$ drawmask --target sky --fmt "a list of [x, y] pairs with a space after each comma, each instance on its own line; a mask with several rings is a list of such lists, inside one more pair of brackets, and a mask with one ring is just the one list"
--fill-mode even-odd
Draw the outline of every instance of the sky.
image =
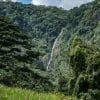
[[[61, 7], [68, 10], [74, 7], [78, 7], [83, 4], [93, 1], [94, 0], [12, 0], [10, 1], [17, 2], [21, 2], [27, 4], [27, 3], [31, 3], [35, 5], [40, 5], [53, 6]], [[7, 0], [3, 0], [5, 1]]]

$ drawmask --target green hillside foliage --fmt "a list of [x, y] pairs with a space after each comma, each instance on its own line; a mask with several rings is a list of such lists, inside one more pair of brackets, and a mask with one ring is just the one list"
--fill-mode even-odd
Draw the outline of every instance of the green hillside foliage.
[[[81, 100], [99, 100], [100, 96], [100, 83], [99, 79], [100, 75], [100, 1], [98, 0], [93, 1], [93, 2], [76, 7], [68, 11], [64, 10], [61, 8], [51, 7], [37, 6], [29, 4], [25, 4], [9, 2], [0, 2], [0, 59], [0, 84], [4, 84], [8, 86], [17, 87], [22, 87], [41, 92], [46, 91], [59, 91], [67, 95], [75, 95]], [[50, 55], [54, 42], [57, 39], [55, 48], [53, 50], [53, 57], [50, 65], [48, 71], [46, 71], [46, 67], [48, 62], [50, 58]], [[62, 34], [59, 36], [60, 32]]]
[[65, 28], [67, 21], [67, 11], [62, 9], [58, 9], [57, 7], [51, 7], [37, 6], [30, 4], [23, 4], [19, 3], [5, 2], [0, 2], [0, 15], [3, 16], [7, 16], [19, 27], [22, 32], [27, 34], [31, 39], [32, 37], [32, 44], [34, 44], [36, 48], [32, 49], [37, 52], [38, 51], [42, 51], [40, 52], [44, 55], [38, 58], [40, 59], [38, 61], [34, 61], [34, 63], [40, 63], [39, 66], [34, 66], [35, 69], [39, 68], [42, 69], [46, 68], [47, 63], [49, 59], [52, 46], [54, 42], [54, 41], [61, 31], [64, 26]]
[[[73, 41], [73, 46], [70, 51], [70, 63], [74, 73], [74, 77], [75, 81], [74, 81], [75, 83], [74, 84], [73, 93], [79, 96], [80, 97], [81, 95], [85, 95], [87, 97], [84, 97], [84, 100], [86, 100], [85, 98], [89, 98], [88, 100], [99, 100], [100, 98], [100, 79], [99, 81], [100, 73], [100, 49], [96, 48], [92, 48], [94, 47], [92, 46], [93, 47], [86, 45], [85, 46], [79, 38]], [[87, 93], [88, 95], [85, 94]], [[94, 96], [97, 95], [99, 96]]]
[[[58, 83], [60, 77], [65, 77], [65, 79], [73, 75], [73, 72], [71, 67], [70, 66], [69, 56], [69, 52], [68, 52], [72, 45], [73, 40], [78, 36], [79, 37], [84, 41], [88, 43], [86, 44], [89, 45], [93, 46], [93, 48], [97, 47], [100, 48], [100, 2], [97, 0], [95, 0], [95, 1], [88, 4], [83, 5], [78, 8], [77, 7], [73, 9], [68, 11], [67, 19], [68, 21], [66, 25], [67, 26], [63, 28], [63, 32], [59, 39], [57, 43], [57, 47], [55, 48], [52, 63], [50, 68], [51, 72], [50, 75], [49, 75], [51, 79], [57, 83]], [[82, 59], [84, 59], [84, 51], [82, 55], [83, 58], [79, 57]], [[78, 62], [76, 65], [80, 66]], [[75, 69], [78, 71], [81, 69]], [[77, 49], [78, 49], [80, 50], [81, 49], [77, 47]]]
[[51, 82], [48, 81], [46, 72], [42, 71], [38, 70], [40, 69], [34, 70], [33, 70], [36, 65], [40, 63], [35, 63], [33, 62], [38, 61], [39, 56], [41, 56], [41, 52], [35, 51], [34, 50], [35, 47], [33, 43], [32, 45], [31, 39], [25, 34], [19, 31], [19, 28], [12, 23], [9, 18], [2, 16], [4, 17], [0, 17], [0, 83], [9, 86], [16, 86], [28, 88], [39, 91], [50, 90], [52, 85]]
[[[67, 13], [65, 12], [68, 12], [61, 9], [59, 9], [55, 7], [49, 7], [37, 6], [29, 4], [25, 5], [18, 3], [6, 2], [8, 3], [2, 2], [0, 2], [0, 15], [7, 16], [9, 16], [19, 27], [23, 32], [28, 33], [29, 36], [33, 38], [36, 42], [40, 42], [37, 44], [39, 46], [39, 50], [41, 47], [44, 51], [49, 52], [51, 49], [51, 45], [52, 47], [53, 42], [60, 32], [62, 28], [63, 27], [65, 26], [67, 21], [66, 18]], [[41, 44], [39, 44], [40, 43], [41, 41]]]

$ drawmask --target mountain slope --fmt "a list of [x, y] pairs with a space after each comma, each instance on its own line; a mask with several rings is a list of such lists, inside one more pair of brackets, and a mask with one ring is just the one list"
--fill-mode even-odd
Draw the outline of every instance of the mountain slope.
[[[89, 99], [90, 100], [99, 100], [100, 96], [100, 83], [99, 79], [100, 75], [100, 34], [100, 2], [97, 0], [96, 1], [85, 5], [83, 5], [79, 8], [75, 8], [69, 11], [69, 13], [67, 17], [69, 18], [69, 22], [63, 30], [63, 32], [62, 34], [56, 43], [57, 43], [54, 49], [53, 50], [53, 57], [49, 71], [49, 76], [53, 82], [59, 83], [58, 84], [60, 92], [61, 91], [65, 93], [66, 94], [75, 94], [79, 97], [83, 96], [82, 97], [83, 100]], [[81, 42], [77, 43], [77, 40]], [[96, 96], [92, 95], [95, 94]], [[82, 98], [78, 99], [80, 100]], [[70, 53], [71, 50], [71, 55]]]
[[46, 72], [38, 70], [33, 70], [36, 65], [34, 62], [38, 61], [38, 57], [42, 54], [40, 52], [34, 51], [35, 46], [32, 43], [30, 38], [24, 33], [20, 32], [17, 26], [13, 24], [13, 23], [9, 18], [2, 16], [4, 17], [0, 17], [0, 83], [9, 86], [17, 86], [21, 87], [28, 88], [39, 91], [46, 90], [50, 89], [50, 88], [52, 85], [50, 81], [48, 81]]
[[51, 70], [49, 74], [50, 74], [50, 79], [51, 77], [54, 82], [54, 80], [58, 82], [59, 81], [59, 77], [63, 77], [68, 78], [73, 73], [71, 68], [70, 67], [69, 56], [69, 52], [68, 52], [71, 47], [72, 42], [75, 37], [79, 37], [85, 42], [87, 42], [87, 45], [92, 45], [92, 46], [100, 48], [100, 39], [99, 41], [100, 37], [100, 3], [98, 0], [96, 1], [95, 1], [91, 3], [80, 6], [82, 7], [76, 8], [75, 8], [69, 11], [68, 14], [67, 19], [68, 17], [68, 24], [67, 22], [65, 29], [64, 27], [63, 32], [59, 39], [53, 52], [54, 52], [53, 57], [51, 64], [50, 70]]
[[[97, 92], [97, 96], [98, 94], [100, 89], [99, 82], [100, 84], [98, 77], [99, 79], [100, 73], [99, 74], [100, 66], [100, 55], [99, 57], [100, 49], [100, 0], [96, 0], [92, 2], [81, 6], [81, 7], [77, 8], [77, 7], [68, 11], [54, 7], [32, 6], [34, 5], [24, 5], [19, 3], [15, 3], [7, 2], [9, 3], [1, 2], [0, 3], [0, 15], [10, 17], [14, 23], [18, 25], [23, 34], [15, 39], [13, 35], [11, 34], [10, 42], [7, 39], [6, 42], [7, 42], [17, 46], [21, 44], [23, 46], [22, 47], [18, 47], [24, 52], [23, 47], [28, 52], [25, 53], [20, 54], [16, 59], [21, 58], [16, 64], [18, 63], [18, 67], [14, 68], [17, 70], [20, 69], [18, 74], [23, 72], [23, 76], [26, 77], [24, 74], [27, 74], [28, 78], [31, 80], [28, 84], [28, 80], [24, 80], [24, 83], [25, 87], [29, 87], [30, 83], [32, 87], [30, 87], [32, 89], [36, 86], [35, 88], [39, 90], [41, 86], [41, 90], [45, 88], [48, 90], [47, 88], [51, 89], [52, 88], [47, 86], [51, 86], [53, 85], [49, 82], [51, 81], [56, 85], [56, 89], [69, 95], [73, 94], [73, 93], [78, 96], [82, 95], [84, 99], [87, 95], [88, 93], [90, 98], [94, 92]], [[30, 72], [31, 71], [37, 75], [36, 79], [39, 79], [39, 83], [43, 83], [39, 88], [38, 86], [39, 84], [36, 80], [37, 84], [32, 80], [29, 78], [34, 76], [33, 74], [29, 74]], [[4, 28], [12, 30], [12, 34], [14, 30], [15, 31], [19, 34], [18, 30], [13, 29], [5, 24]], [[1, 37], [1, 41], [3, 40], [4, 43], [0, 42], [2, 43], [0, 44], [5, 46], [5, 37], [9, 38], [5, 35], [4, 37]], [[1, 26], [1, 35], [4, 33], [8, 34], [10, 32], [3, 32], [2, 25]], [[23, 67], [22, 62], [20, 65], [20, 60], [23, 60], [25, 65], [28, 65]], [[26, 59], [22, 59], [20, 56], [20, 55], [24, 55], [25, 54]], [[45, 74], [44, 68], [48, 67], [48, 69], [47, 73]], [[1, 53], [1, 57], [9, 58], [7, 56], [7, 55], [5, 57], [3, 53]], [[6, 51], [3, 47], [3, 50], [5, 50], [7, 54], [9, 54], [7, 51], [9, 51], [7, 47], [6, 46]], [[22, 83], [18, 83], [18, 86], [23, 86]], [[23, 78], [18, 76], [16, 76], [20, 79]], [[88, 84], [85, 88], [84, 84]], [[19, 39], [23, 40], [20, 43]], [[16, 56], [16, 51], [13, 55]], [[15, 44], [16, 40], [17, 38], [17, 44]], [[19, 49], [17, 48], [17, 52], [19, 52]], [[1, 62], [3, 62], [3, 59], [1, 59]], [[48, 66], [48, 62], [50, 62], [49, 66]], [[4, 70], [4, 67], [0, 68]], [[4, 76], [8, 78], [8, 75]], [[22, 39], [23, 35], [25, 38]], [[13, 63], [14, 62], [11, 62], [11, 66]], [[13, 66], [10, 68], [12, 69], [14, 67]], [[24, 41], [25, 44], [22, 44], [23, 42]], [[12, 59], [11, 57], [11, 61], [13, 61]], [[7, 61], [7, 59], [4, 60]], [[92, 91], [89, 90], [92, 89]], [[51, 57], [50, 55], [51, 52]], [[90, 55], [87, 54], [89, 53]], [[94, 87], [92, 86], [95, 85]]]
[[51, 49], [51, 46], [53, 42], [56, 37], [60, 32], [63, 26], [64, 27], [66, 23], [66, 15], [68, 14], [64, 12], [68, 12], [61, 9], [59, 9], [55, 7], [50, 7], [36, 6], [29, 4], [30, 5], [25, 5], [18, 3], [14, 3], [10, 2], [6, 3], [4, 2], [0, 2], [0, 14], [2, 15], [9, 16], [19, 27], [22, 31], [30, 35], [32, 38], [41, 39], [41, 41], [39, 41], [45, 43], [45, 45], [46, 47], [43, 48], [47, 49], [47, 52], [51, 50], [48, 49]]

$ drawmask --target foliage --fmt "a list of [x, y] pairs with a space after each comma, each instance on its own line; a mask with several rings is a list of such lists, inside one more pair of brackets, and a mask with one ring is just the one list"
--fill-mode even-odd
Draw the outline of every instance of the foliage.
[[34, 44], [32, 44], [31, 39], [25, 34], [19, 31], [18, 27], [13, 24], [14, 23], [10, 21], [9, 18], [5, 17], [0, 17], [0, 83], [9, 86], [16, 86], [28, 88], [39, 91], [50, 90], [51, 90], [51, 86], [53, 89], [52, 83], [48, 80], [46, 76], [47, 76], [46, 72], [42, 71], [38, 69], [37, 72], [34, 68], [34, 66], [40, 66], [33, 62], [38, 61], [39, 57], [40, 55], [41, 57], [41, 52], [36, 51], [32, 50], [35, 48]]
[[[52, 7], [36, 6], [29, 4], [27, 5], [19, 3], [5, 2], [0, 2], [0, 16], [7, 16], [11, 18], [12, 22], [7, 18], [0, 17], [0, 82], [6, 85], [13, 86], [23, 87], [28, 88], [39, 91], [50, 91], [54, 88], [51, 81], [55, 84], [58, 90], [64, 92], [68, 92], [65, 94], [71, 94], [73, 93], [80, 97], [81, 93], [88, 95], [89, 93], [90, 97], [89, 89], [96, 90], [100, 91], [100, 83], [99, 79], [100, 75], [100, 4], [99, 0], [96, 0], [92, 2], [70, 10], [66, 11], [60, 8]], [[58, 40], [55, 48], [54, 49], [53, 59], [48, 73], [44, 71], [46, 67], [53, 44], [55, 40], [62, 31], [62, 33]], [[13, 21], [16, 25], [12, 24]]]
[[70, 97], [72, 96], [66, 97], [62, 94], [58, 93], [42, 93], [34, 92], [30, 90], [23, 89], [17, 88], [10, 88], [2, 86], [0, 86], [0, 100], [14, 100], [12, 99], [17, 100], [67, 100], [65, 99], [70, 100], [76, 100], [74, 99], [75, 97], [74, 96]]
[[[73, 43], [74, 47], [73, 45], [71, 49], [70, 52], [71, 50], [70, 58], [70, 62], [71, 66], [74, 71], [76, 77], [76, 81], [75, 86], [73, 89], [73, 93], [78, 95], [79, 97], [79, 94], [83, 93], [86, 97], [87, 94], [89, 94], [90, 96], [88, 100], [92, 100], [92, 98], [94, 98], [93, 100], [99, 100], [98, 97], [99, 99], [100, 91], [99, 93], [100, 89], [100, 84], [99, 86], [100, 82], [99, 80], [100, 74], [100, 49], [98, 48], [93, 48], [93, 45], [92, 47], [87, 45], [85, 45], [81, 42], [77, 42], [77, 40], [80, 41], [82, 40], [76, 39], [75, 39]], [[92, 89], [92, 92], [88, 91], [91, 89]], [[99, 91], [94, 90], [96, 89]], [[88, 97], [87, 95], [86, 99]], [[86, 94], [84, 94], [85, 92]], [[91, 95], [90, 94], [91, 92]], [[93, 94], [95, 95], [92, 95]]]
[[[31, 37], [37, 42], [39, 41], [40, 42], [36, 45], [39, 46], [39, 49], [43, 49], [43, 51], [49, 52], [51, 49], [53, 42], [60, 32], [63, 26], [64, 27], [66, 24], [66, 17], [67, 13], [65, 12], [68, 12], [61, 9], [59, 9], [55, 7], [48, 7], [38, 6], [38, 7], [34, 5], [29, 4], [25, 5], [18, 3], [6, 2], [8, 3], [4, 2], [0, 2], [0, 15], [7, 16], [9, 16], [14, 22], [15, 23], [19, 26], [20, 29]], [[40, 43], [42, 42], [46, 44], [44, 44]]]
[[[68, 78], [74, 76], [74, 74], [78, 74], [81, 70], [83, 72], [87, 67], [85, 66], [88, 61], [86, 58], [86, 57], [88, 53], [85, 53], [84, 46], [88, 45], [88, 48], [90, 44], [93, 48], [100, 48], [100, 9], [99, 11], [100, 6], [98, 5], [100, 5], [99, 1], [95, 1], [81, 6], [79, 8], [77, 7], [68, 11], [67, 14], [67, 23], [65, 28], [64, 26], [63, 32], [58, 41], [57, 40], [56, 48], [54, 50], [53, 58], [49, 73], [50, 78], [51, 80], [56, 82], [57, 85], [59, 78], [59, 77], [63, 77]], [[72, 67], [70, 67], [70, 60], [69, 56], [70, 56], [69, 52], [70, 48], [74, 48], [71, 51], [78, 55], [77, 56], [73, 54], [72, 56], [73, 58], [71, 59], [75, 61], [76, 62], [72, 63], [71, 62], [72, 66], [75, 65], [72, 69]], [[79, 42], [79, 45], [75, 46], [76, 44], [75, 42]], [[73, 70], [76, 70], [77, 72], [78, 73], [74, 73]], [[78, 62], [79, 58], [81, 63]], [[78, 37], [81, 38], [78, 40], [77, 36]], [[83, 42], [83, 43], [80, 41], [81, 39]], [[87, 43], [88, 44], [85, 44], [84, 41]], [[76, 47], [75, 48], [73, 47], [72, 46], [72, 45]], [[82, 47], [81, 48], [82, 44], [84, 47]], [[75, 39], [77, 38], [77, 41]], [[83, 60], [84, 58], [84, 62]], [[90, 61], [89, 63], [91, 63]]]
[[90, 89], [88, 93], [80, 94], [82, 95], [81, 99], [84, 100], [99, 100], [100, 98], [100, 90], [97, 89], [93, 90], [91, 88], [91, 91]]

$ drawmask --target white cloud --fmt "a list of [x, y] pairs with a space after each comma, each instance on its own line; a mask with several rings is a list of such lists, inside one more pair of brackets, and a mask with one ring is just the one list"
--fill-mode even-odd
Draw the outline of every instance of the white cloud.
[[32, 4], [39, 5], [53, 6], [61, 7], [65, 9], [70, 9], [74, 7], [79, 6], [82, 4], [84, 4], [92, 1], [94, 0], [32, 0]]
[[94, 0], [63, 0], [60, 5], [60, 7], [63, 7], [65, 9], [70, 9], [77, 6], [79, 7], [81, 5], [92, 1]]
[[4, 1], [9, 1], [16, 2], [18, 0], [1, 0]]
[[36, 5], [44, 5], [49, 6], [49, 5], [53, 6], [57, 6], [61, 1], [62, 0], [32, 0], [32, 3]]

